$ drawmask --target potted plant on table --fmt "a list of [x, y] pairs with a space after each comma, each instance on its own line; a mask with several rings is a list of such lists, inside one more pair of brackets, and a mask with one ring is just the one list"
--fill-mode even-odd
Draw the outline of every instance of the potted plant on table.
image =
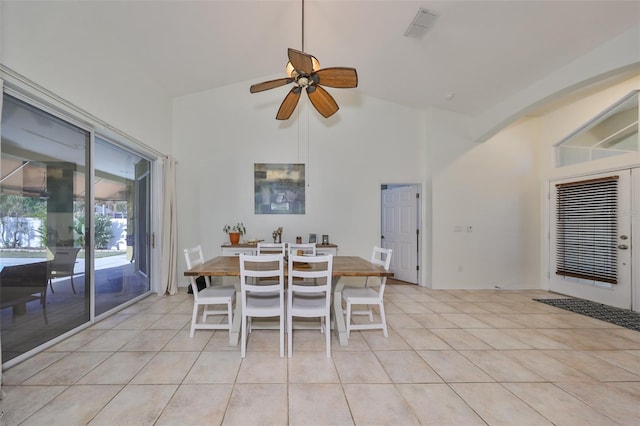
[[230, 243], [234, 245], [238, 244], [240, 240], [240, 237], [246, 233], [246, 229], [243, 223], [241, 221], [235, 225], [224, 225], [223, 231], [229, 235]]

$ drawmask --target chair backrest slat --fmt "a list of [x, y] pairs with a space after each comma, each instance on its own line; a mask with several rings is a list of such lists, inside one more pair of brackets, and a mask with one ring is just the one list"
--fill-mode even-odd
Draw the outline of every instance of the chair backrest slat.
[[[290, 255], [288, 266], [288, 283], [290, 291], [305, 293], [316, 293], [324, 291], [330, 293], [332, 281], [332, 274], [333, 256], [329, 254], [321, 256], [298, 256]], [[316, 285], [299, 285], [300, 281], [296, 282], [296, 279], [307, 280], [314, 280]], [[303, 267], [309, 269], [302, 269]]]
[[270, 243], [259, 242], [257, 245], [257, 255], [274, 254], [282, 254], [282, 255], [286, 254], [286, 243]]
[[[253, 255], [240, 254], [239, 258], [240, 270], [240, 277], [241, 289], [243, 293], [247, 292], [253, 292], [258, 293], [263, 292], [284, 291], [284, 258], [283, 254]], [[277, 284], [270, 285], [268, 284], [265, 285], [251, 284], [247, 278], [277, 278]]]
[[288, 247], [288, 251], [289, 255], [297, 255], [301, 249], [304, 255], [316, 256], [317, 252], [316, 251], [316, 243], [289, 243]]
[[[374, 246], [372, 253], [371, 259], [371, 263], [381, 266], [388, 271], [390, 267], [390, 265], [392, 254], [392, 249], [387, 249], [376, 246]], [[382, 300], [386, 284], [387, 277], [379, 277], [379, 283], [380, 287], [378, 293], [380, 298]]]

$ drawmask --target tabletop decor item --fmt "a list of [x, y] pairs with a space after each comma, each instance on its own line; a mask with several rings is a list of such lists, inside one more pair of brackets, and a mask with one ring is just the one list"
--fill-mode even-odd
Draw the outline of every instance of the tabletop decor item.
[[309, 234], [309, 243], [315, 243], [317, 242], [317, 238], [316, 234]]
[[282, 237], [283, 229], [282, 227], [278, 227], [275, 231], [272, 232], [272, 235], [274, 243], [281, 243], [282, 241]]
[[233, 245], [238, 244], [240, 240], [240, 237], [246, 233], [246, 228], [242, 222], [239, 222], [235, 225], [225, 225], [222, 230], [229, 235], [230, 243]]

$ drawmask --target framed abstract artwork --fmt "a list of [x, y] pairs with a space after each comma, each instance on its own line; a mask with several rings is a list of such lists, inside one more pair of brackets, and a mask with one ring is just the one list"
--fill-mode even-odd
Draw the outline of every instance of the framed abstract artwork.
[[305, 214], [305, 164], [269, 163], [254, 163], [254, 210], [255, 214]]

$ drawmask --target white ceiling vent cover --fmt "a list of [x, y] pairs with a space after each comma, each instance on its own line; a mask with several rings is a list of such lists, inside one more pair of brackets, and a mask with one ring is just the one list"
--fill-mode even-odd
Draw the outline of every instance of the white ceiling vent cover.
[[405, 36], [409, 37], [420, 38], [433, 26], [439, 15], [435, 12], [422, 8], [420, 8], [407, 29], [404, 34]]

